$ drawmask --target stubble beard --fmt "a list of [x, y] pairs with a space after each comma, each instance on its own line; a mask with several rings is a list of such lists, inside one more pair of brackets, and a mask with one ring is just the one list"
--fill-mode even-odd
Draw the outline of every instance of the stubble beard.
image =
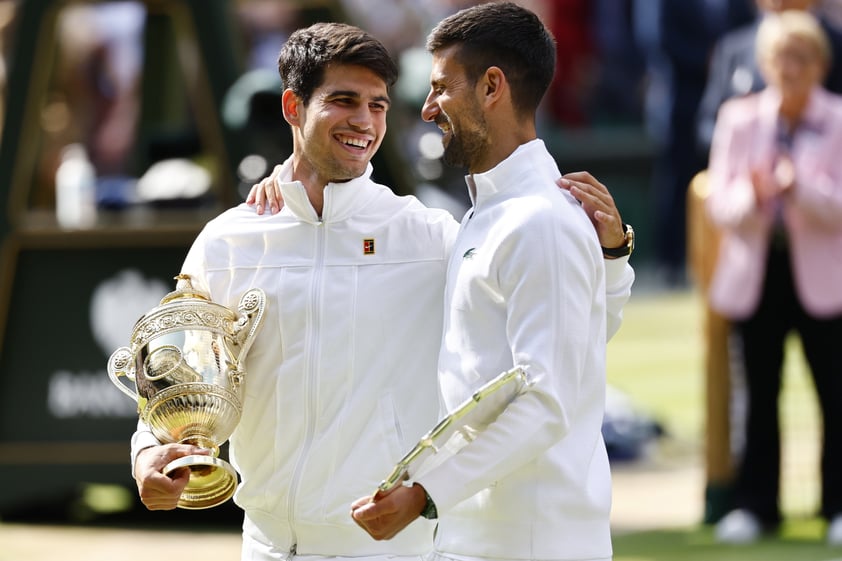
[[444, 154], [442, 154], [442, 160], [449, 166], [470, 168], [473, 163], [479, 161], [480, 157], [485, 153], [485, 147], [487, 143], [487, 136], [485, 126], [477, 126], [470, 132], [457, 135], [455, 132], [451, 132], [450, 142], [444, 148]]
[[481, 114], [475, 113], [462, 121], [466, 123], [459, 129], [470, 129], [458, 134], [450, 121], [451, 139], [444, 148], [442, 159], [447, 165], [457, 167], [465, 167], [470, 169], [475, 162], [479, 161], [484, 154], [488, 143], [488, 136], [486, 123]]

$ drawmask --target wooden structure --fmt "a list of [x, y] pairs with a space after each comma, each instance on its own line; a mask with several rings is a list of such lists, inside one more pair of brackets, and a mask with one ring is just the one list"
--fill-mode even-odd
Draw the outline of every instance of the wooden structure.
[[[730, 448], [731, 437], [730, 408], [731, 398], [730, 375], [727, 341], [728, 337], [728, 321], [712, 310], [708, 304], [704, 297], [704, 332], [705, 416], [706, 421], [705, 440], [705, 464], [706, 478], [704, 522], [715, 523], [730, 509], [730, 492], [733, 473], [732, 456]], [[687, 196], [688, 260], [693, 276], [702, 295], [707, 293], [716, 264], [720, 235], [706, 214], [705, 203], [708, 192], [707, 171], [702, 171], [694, 177], [689, 187]]]

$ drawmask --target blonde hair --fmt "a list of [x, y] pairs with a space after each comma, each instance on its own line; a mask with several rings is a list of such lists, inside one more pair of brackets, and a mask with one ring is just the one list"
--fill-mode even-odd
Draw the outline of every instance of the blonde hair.
[[815, 47], [822, 63], [825, 68], [829, 68], [832, 62], [832, 51], [828, 37], [816, 17], [806, 10], [786, 10], [781, 12], [767, 14], [762, 20], [758, 29], [756, 41], [756, 54], [758, 62], [762, 65], [774, 53], [776, 48], [785, 40], [795, 37], [806, 40]]

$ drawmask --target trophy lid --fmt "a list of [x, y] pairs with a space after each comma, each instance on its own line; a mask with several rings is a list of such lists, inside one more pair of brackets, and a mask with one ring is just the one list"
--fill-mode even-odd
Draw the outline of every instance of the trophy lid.
[[159, 305], [140, 318], [134, 326], [131, 339], [131, 350], [135, 354], [149, 342], [159, 336], [179, 331], [192, 330], [203, 330], [216, 332], [228, 337], [233, 337], [237, 316], [232, 310], [212, 301], [209, 294], [193, 286], [190, 275], [180, 274], [173, 278], [177, 281], [176, 289], [162, 298]]
[[198, 299], [206, 301], [210, 301], [210, 296], [206, 293], [193, 287], [190, 275], [182, 273], [173, 278], [177, 281], [175, 290], [167, 294], [160, 302], [161, 306], [175, 300], [185, 298]]

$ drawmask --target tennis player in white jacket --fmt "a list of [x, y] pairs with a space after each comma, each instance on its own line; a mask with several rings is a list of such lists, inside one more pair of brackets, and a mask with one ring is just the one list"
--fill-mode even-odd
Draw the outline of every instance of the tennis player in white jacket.
[[592, 561], [612, 559], [610, 528], [611, 482], [608, 458], [601, 431], [605, 403], [606, 269], [599, 241], [584, 211], [574, 198], [554, 187], [559, 171], [535, 129], [535, 113], [554, 72], [555, 41], [535, 14], [512, 3], [488, 3], [463, 10], [439, 23], [427, 40], [433, 59], [431, 89], [422, 112], [424, 119], [436, 122], [444, 133], [445, 159], [468, 168], [467, 184], [473, 206], [465, 217], [448, 266], [445, 300], [445, 325], [438, 365], [440, 388], [446, 412], [455, 408], [492, 377], [517, 365], [526, 367], [531, 383], [484, 431], [453, 456], [386, 496], [363, 497], [352, 505], [352, 517], [378, 539], [391, 539], [420, 515], [439, 518], [433, 559], [466, 561], [479, 559]]

